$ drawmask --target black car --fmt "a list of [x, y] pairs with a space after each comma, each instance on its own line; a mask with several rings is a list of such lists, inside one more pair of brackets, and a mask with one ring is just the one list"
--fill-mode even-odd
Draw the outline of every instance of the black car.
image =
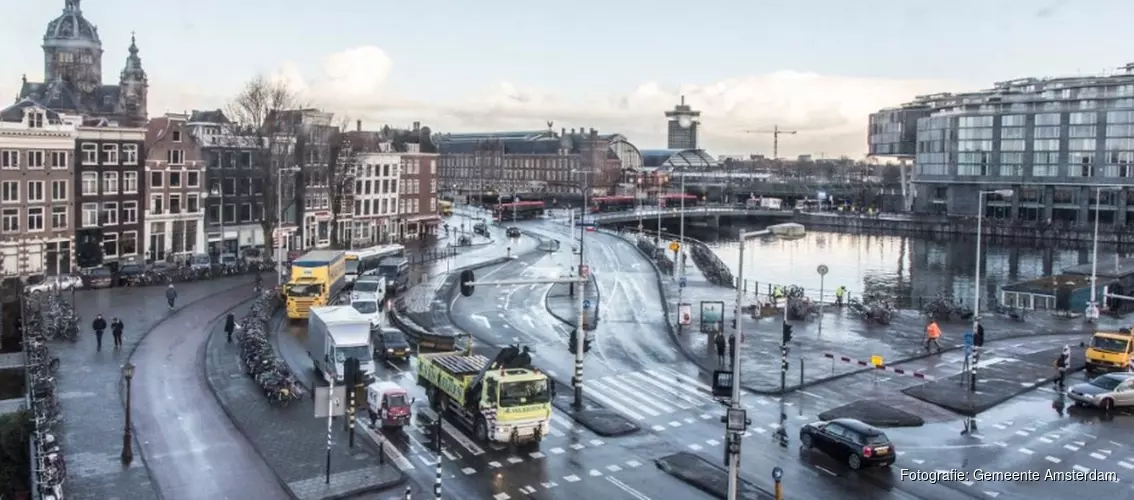
[[141, 279], [145, 273], [145, 269], [142, 265], [133, 263], [128, 263], [120, 266], [118, 272], [118, 281], [117, 286], [128, 286], [140, 284]]
[[517, 227], [509, 227], [506, 231], [507, 237], [512, 238], [519, 238], [521, 235], [521, 230]]
[[478, 235], [487, 236], [488, 234], [488, 227], [486, 223], [482, 222], [477, 222], [473, 227], [474, 234]]
[[847, 464], [850, 468], [855, 470], [868, 466], [888, 467], [895, 462], [896, 454], [895, 448], [884, 432], [870, 425], [854, 419], [837, 419], [825, 422], [816, 422], [805, 425], [800, 431], [800, 443], [804, 449], [816, 449], [825, 453], [831, 457]]
[[375, 334], [375, 353], [379, 359], [388, 360], [404, 360], [408, 358], [410, 353], [410, 346], [405, 337], [403, 332], [399, 330], [391, 328], [384, 328]]

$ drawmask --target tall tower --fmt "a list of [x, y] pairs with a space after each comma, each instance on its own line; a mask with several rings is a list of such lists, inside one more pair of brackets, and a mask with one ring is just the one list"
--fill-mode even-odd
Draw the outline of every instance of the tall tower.
[[681, 95], [681, 101], [674, 109], [665, 112], [668, 122], [668, 149], [698, 149], [698, 134], [700, 111], [693, 110], [690, 106], [685, 103], [685, 97]]
[[69, 82], [88, 98], [102, 85], [102, 44], [96, 27], [83, 17], [80, 7], [80, 0], [66, 0], [62, 14], [48, 24], [43, 40], [45, 83], [61, 80]]
[[120, 86], [118, 109], [120, 113], [143, 123], [147, 117], [147, 105], [148, 79], [137, 52], [139, 52], [134, 34], [132, 34], [129, 52], [125, 65], [120, 75], [119, 88]]

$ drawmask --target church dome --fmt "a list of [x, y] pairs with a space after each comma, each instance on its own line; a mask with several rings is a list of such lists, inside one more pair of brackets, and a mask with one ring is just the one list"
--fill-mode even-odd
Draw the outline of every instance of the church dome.
[[80, 0], [65, 0], [65, 6], [61, 15], [48, 24], [44, 37], [45, 42], [50, 40], [85, 41], [101, 44], [97, 28], [83, 17], [80, 7]]

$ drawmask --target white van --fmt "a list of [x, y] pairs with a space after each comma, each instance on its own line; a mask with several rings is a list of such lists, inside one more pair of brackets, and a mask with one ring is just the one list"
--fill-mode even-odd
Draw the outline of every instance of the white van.
[[381, 306], [382, 296], [372, 293], [355, 292], [351, 294], [351, 306], [361, 315], [367, 318], [370, 323], [371, 331], [381, 329], [383, 322], [383, 314]]

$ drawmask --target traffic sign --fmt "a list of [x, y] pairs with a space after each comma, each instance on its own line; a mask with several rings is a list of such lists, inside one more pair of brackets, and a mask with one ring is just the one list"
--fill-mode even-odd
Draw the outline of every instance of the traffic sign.
[[823, 276], [827, 274], [829, 270], [827, 266], [823, 264], [820, 264], [817, 269], [817, 273], [821, 276]]
[[676, 252], [680, 250], [680, 243], [679, 243], [675, 241], [669, 244], [669, 249], [672, 251]]
[[584, 300], [583, 303], [583, 308], [586, 309], [590, 309], [591, 305], [591, 302], [588, 300]]
[[679, 278], [679, 287], [683, 288], [686, 287], [687, 283], [686, 276], [685, 278], [684, 276]]
[[966, 347], [971, 347], [974, 343], [974, 334], [970, 331], [966, 331], [964, 334], [964, 343]]
[[772, 469], [772, 474], [774, 481], [778, 483], [782, 480], [783, 475], [783, 471], [781, 467], [777, 466]]

